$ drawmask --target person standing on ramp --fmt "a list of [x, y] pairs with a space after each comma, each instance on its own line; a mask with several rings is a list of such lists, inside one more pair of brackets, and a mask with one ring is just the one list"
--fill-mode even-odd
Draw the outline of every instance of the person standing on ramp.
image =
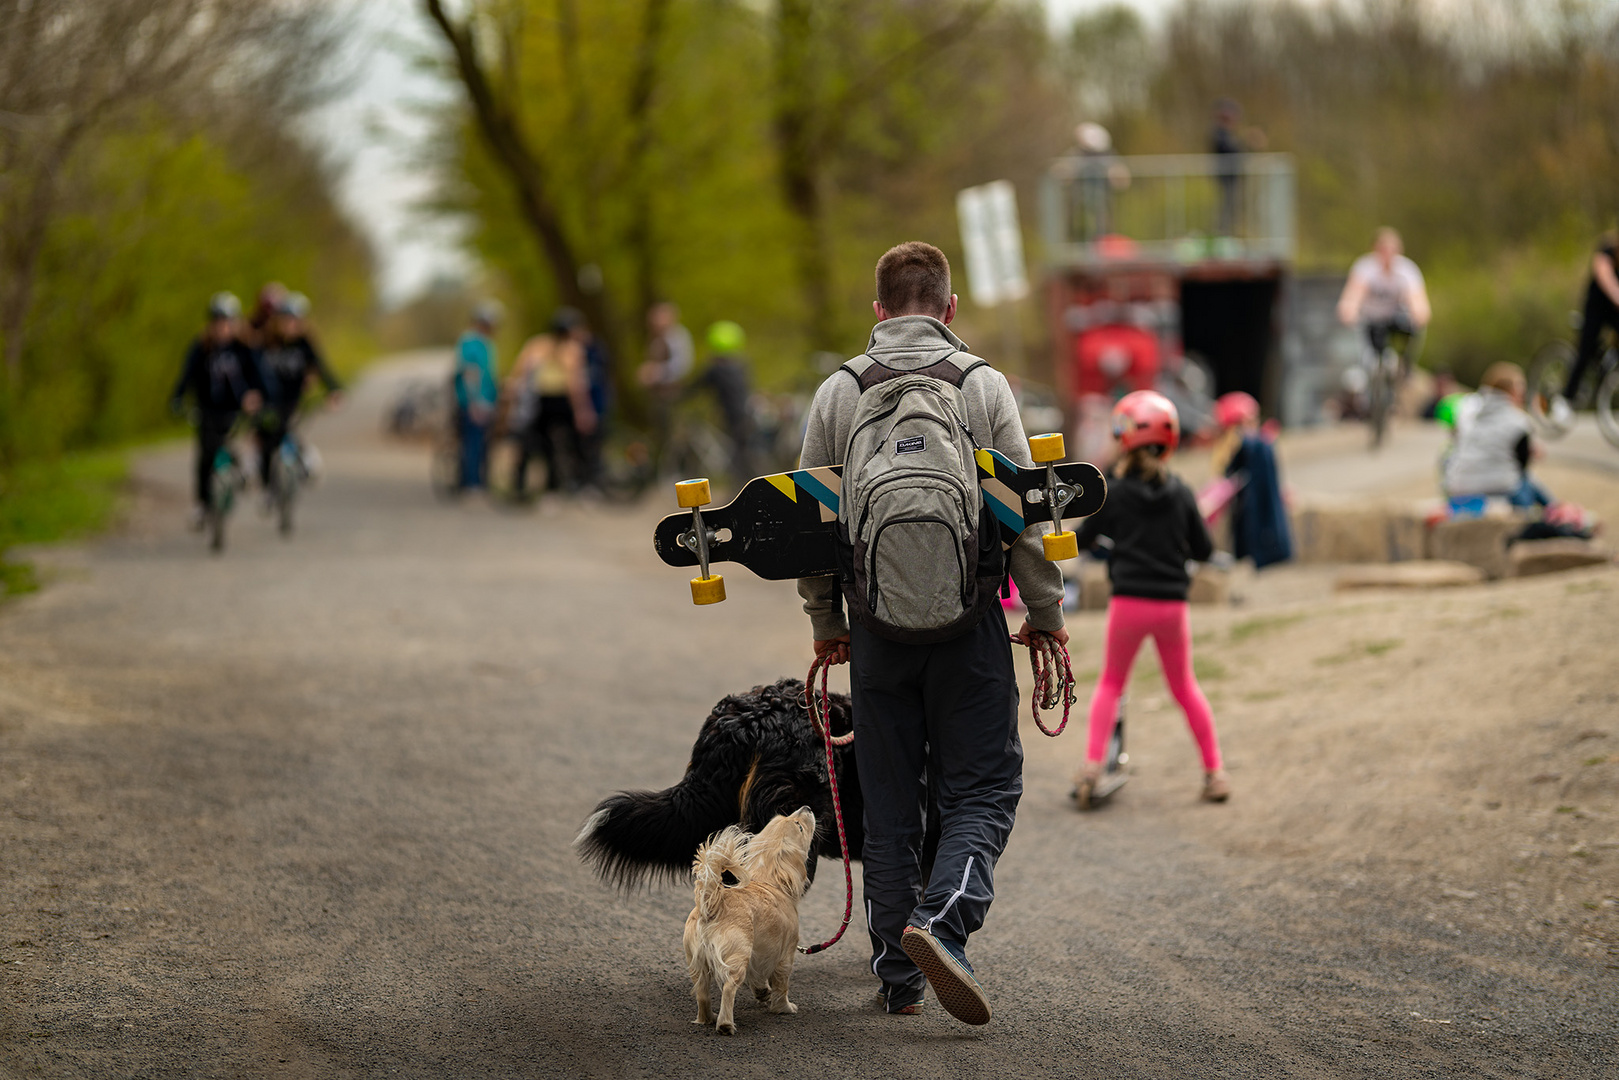
[[[916, 1013], [928, 983], [944, 1008], [967, 1024], [988, 1022], [990, 1003], [965, 956], [968, 939], [981, 926], [992, 901], [994, 867], [1008, 840], [1022, 789], [1023, 754], [1017, 728], [1018, 693], [1009, 643], [1043, 630], [1065, 644], [1060, 571], [1044, 559], [1039, 530], [1030, 530], [1005, 552], [979, 491], [973, 450], [991, 447], [1023, 467], [1034, 465], [1009, 382], [947, 329], [958, 307], [945, 254], [924, 242], [892, 247], [876, 264], [875, 327], [865, 352], [833, 373], [819, 389], [810, 408], [800, 468], [844, 465], [839, 505], [840, 574], [799, 579], [817, 654], [850, 663], [856, 759], [865, 803], [863, 865], [866, 914], [882, 1002], [889, 1013]], [[998, 595], [1008, 570], [1021, 591], [1029, 616], [1010, 641]], [[937, 853], [928, 878], [923, 869], [924, 806], [931, 792], [941, 819]]]

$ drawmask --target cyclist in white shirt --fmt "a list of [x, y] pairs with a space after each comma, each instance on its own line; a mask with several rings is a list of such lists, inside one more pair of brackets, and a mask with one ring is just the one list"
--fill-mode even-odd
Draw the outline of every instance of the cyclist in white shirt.
[[1381, 354], [1391, 335], [1396, 333], [1408, 337], [1425, 328], [1431, 316], [1431, 309], [1421, 271], [1412, 260], [1403, 255], [1400, 234], [1392, 228], [1384, 227], [1377, 231], [1373, 251], [1355, 260], [1338, 303], [1338, 316], [1345, 325], [1362, 325], [1375, 356]]

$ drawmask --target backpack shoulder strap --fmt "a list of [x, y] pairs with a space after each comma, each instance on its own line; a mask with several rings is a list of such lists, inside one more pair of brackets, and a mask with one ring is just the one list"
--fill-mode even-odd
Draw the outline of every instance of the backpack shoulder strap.
[[957, 351], [926, 367], [910, 370], [903, 370], [885, 366], [867, 355], [857, 357], [842, 365], [841, 369], [856, 379], [862, 393], [883, 382], [908, 375], [922, 375], [934, 378], [960, 388], [967, 374], [979, 367], [988, 365], [986, 361]]

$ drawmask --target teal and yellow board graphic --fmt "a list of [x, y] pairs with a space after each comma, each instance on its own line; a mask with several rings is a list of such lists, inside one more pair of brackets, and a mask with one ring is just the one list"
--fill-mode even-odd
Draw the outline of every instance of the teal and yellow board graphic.
[[[768, 581], [835, 573], [837, 566], [835, 525], [840, 504], [841, 465], [769, 475], [749, 481], [730, 504], [702, 511], [702, 518], [711, 536], [707, 550], [710, 562], [735, 562]], [[976, 451], [979, 480], [985, 508], [999, 524], [1003, 546], [1010, 546], [1029, 526], [1050, 525], [1051, 516], [1044, 502], [1045, 466], [1021, 467], [996, 450]], [[1055, 465], [1057, 479], [1076, 493], [1062, 511], [1065, 521], [1089, 516], [1099, 510], [1106, 496], [1105, 480], [1093, 464], [1074, 462]], [[665, 517], [655, 529], [654, 546], [659, 557], [670, 566], [691, 567], [699, 565], [698, 555], [682, 539], [692, 528], [692, 514], [685, 512]]]

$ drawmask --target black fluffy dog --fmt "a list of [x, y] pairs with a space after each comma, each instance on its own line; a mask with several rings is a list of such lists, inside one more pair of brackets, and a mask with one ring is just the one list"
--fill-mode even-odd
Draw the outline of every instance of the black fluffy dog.
[[[623, 791], [600, 802], [575, 841], [576, 850], [606, 881], [626, 889], [657, 880], [677, 880], [689, 872], [697, 847], [713, 833], [735, 823], [754, 833], [774, 817], [808, 805], [818, 821], [816, 845], [810, 852], [808, 870], [813, 878], [818, 854], [841, 858], [831, 792], [826, 780], [824, 743], [803, 704], [803, 682], [785, 679], [722, 699], [704, 722], [682, 781], [665, 791]], [[852, 743], [833, 752], [851, 858], [861, 858], [863, 805]], [[832, 731], [835, 736], [850, 732], [853, 723], [848, 695], [831, 696]]]

